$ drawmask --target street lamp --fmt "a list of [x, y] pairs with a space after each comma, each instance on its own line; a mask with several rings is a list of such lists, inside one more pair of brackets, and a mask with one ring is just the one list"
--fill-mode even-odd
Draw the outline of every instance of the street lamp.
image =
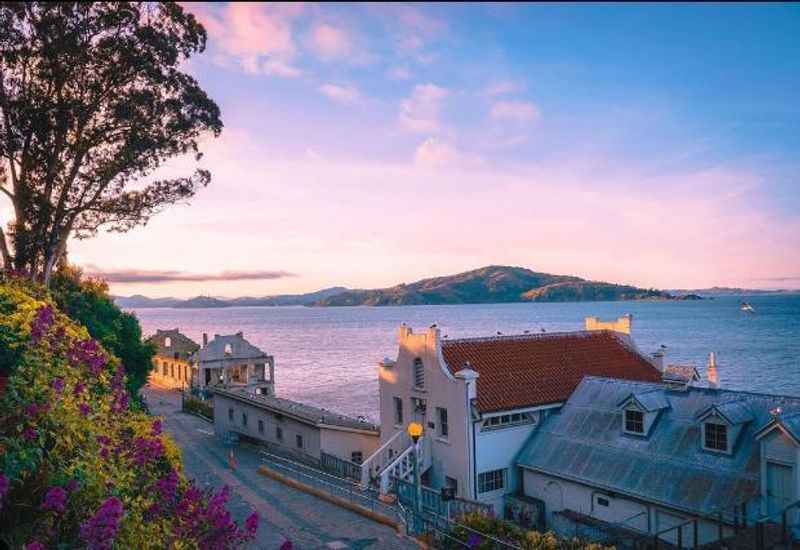
[[413, 470], [415, 497], [415, 504], [414, 509], [417, 514], [421, 514], [421, 484], [419, 468], [419, 447], [418, 443], [420, 438], [423, 434], [424, 429], [422, 424], [417, 422], [410, 422], [407, 428], [407, 432], [413, 442], [414, 446], [413, 459], [414, 457]]

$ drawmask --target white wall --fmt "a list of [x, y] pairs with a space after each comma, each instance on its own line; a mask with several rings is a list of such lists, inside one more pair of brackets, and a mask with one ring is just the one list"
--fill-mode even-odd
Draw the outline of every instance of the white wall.
[[[380, 366], [379, 373], [380, 409], [381, 427], [381, 442], [388, 440], [399, 430], [405, 430], [409, 422], [416, 421], [423, 424], [426, 437], [431, 437], [432, 468], [429, 474], [431, 487], [439, 488], [443, 485], [446, 476], [454, 478], [458, 485], [458, 496], [472, 498], [470, 435], [471, 430], [470, 409], [467, 396], [467, 382], [451, 376], [441, 357], [439, 330], [435, 327], [417, 335], [408, 327], [403, 326], [399, 332], [399, 347], [397, 359], [392, 366]], [[449, 432], [447, 439], [437, 438], [438, 423], [436, 407], [447, 408]], [[423, 390], [414, 389], [413, 365], [416, 358], [422, 359], [425, 371], [425, 383]], [[393, 396], [399, 396], [403, 401], [404, 415], [402, 426], [395, 425]], [[411, 397], [427, 400], [426, 414], [413, 413]]]
[[340, 430], [329, 428], [321, 428], [321, 439], [320, 446], [321, 450], [325, 452], [346, 460], [351, 460], [353, 451], [358, 451], [362, 453], [362, 457], [366, 458], [378, 448], [379, 444], [379, 437], [378, 433], [370, 434]]

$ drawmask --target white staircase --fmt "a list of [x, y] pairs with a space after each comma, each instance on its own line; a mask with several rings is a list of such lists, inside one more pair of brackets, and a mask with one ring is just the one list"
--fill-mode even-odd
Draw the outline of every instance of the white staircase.
[[[412, 482], [415, 447], [409, 435], [404, 431], [398, 431], [393, 437], [388, 440], [362, 463], [361, 477], [361, 484], [365, 487], [369, 486], [374, 480], [379, 482], [380, 493], [384, 494], [388, 492], [391, 485], [392, 478], [397, 478]], [[421, 437], [416, 446], [419, 459], [419, 468], [420, 474], [431, 465], [430, 443], [426, 437]]]

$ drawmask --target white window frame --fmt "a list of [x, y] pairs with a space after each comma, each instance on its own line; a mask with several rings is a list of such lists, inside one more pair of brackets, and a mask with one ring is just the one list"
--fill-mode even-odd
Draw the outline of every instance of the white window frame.
[[403, 399], [398, 396], [393, 396], [393, 410], [394, 422], [395, 426], [402, 426], [404, 421], [404, 412]]
[[500, 469], [482, 472], [478, 475], [478, 493], [481, 494], [492, 492], [505, 489], [507, 478], [507, 468]]
[[412, 366], [413, 370], [412, 374], [413, 378], [413, 384], [414, 388], [419, 390], [424, 389], [425, 385], [425, 368], [422, 359], [418, 357], [413, 360]]
[[448, 409], [441, 407], [436, 407], [437, 419], [437, 437], [447, 440], [449, 437]]
[[[715, 420], [707, 420], [703, 422], [701, 437], [702, 437], [702, 448], [707, 451], [717, 453], [730, 454], [731, 446], [731, 430], [728, 424], [721, 420], [713, 419]], [[726, 445], [724, 449], [707, 446], [708, 438], [707, 431], [708, 425], [712, 425], [724, 428], [725, 440]]]
[[534, 412], [524, 412], [522, 413], [509, 413], [490, 417], [483, 421], [482, 426], [482, 430], [488, 430], [499, 429], [536, 423], [535, 414]]
[[[623, 428], [624, 433], [634, 435], [641, 436], [645, 435], [647, 422], [646, 413], [638, 408], [632, 407], [628, 407], [624, 409], [622, 418]], [[641, 431], [629, 429], [628, 424], [628, 413], [637, 413], [641, 415]]]

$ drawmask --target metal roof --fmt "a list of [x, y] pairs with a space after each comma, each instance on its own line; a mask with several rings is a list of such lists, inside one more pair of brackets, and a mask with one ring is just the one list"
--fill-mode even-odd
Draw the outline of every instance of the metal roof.
[[[709, 513], [748, 500], [759, 491], [760, 458], [759, 447], [754, 435], [773, 418], [769, 412], [779, 406], [789, 418], [794, 413], [800, 413], [800, 398], [696, 387], [679, 390], [664, 389], [671, 406], [661, 412], [649, 436], [645, 438], [625, 435], [622, 430], [620, 402], [630, 395], [663, 388], [661, 384], [586, 376], [559, 412], [547, 418], [526, 443], [516, 460], [520, 466], [584, 484], [617, 492], [692, 513]], [[742, 425], [731, 455], [703, 451], [701, 445], [701, 424], [696, 415], [714, 405], [722, 405], [733, 401], [746, 403], [753, 416], [753, 421]]]
[[696, 416], [699, 420], [715, 413], [725, 419], [729, 424], [734, 425], [742, 424], [750, 421], [754, 419], [754, 415], [751, 406], [748, 400], [740, 398], [736, 398], [732, 400], [717, 404], [713, 404], [700, 411]]
[[647, 412], [651, 412], [671, 407], [663, 388], [658, 388], [629, 394], [619, 405], [623, 404], [631, 399], [633, 399], [643, 407]]

